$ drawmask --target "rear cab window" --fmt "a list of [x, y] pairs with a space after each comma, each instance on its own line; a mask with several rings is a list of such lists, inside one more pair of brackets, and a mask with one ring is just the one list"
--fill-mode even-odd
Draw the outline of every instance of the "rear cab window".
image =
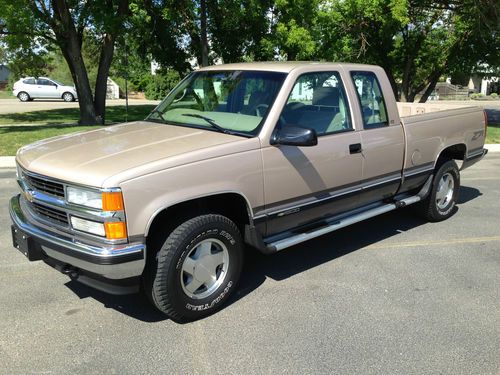
[[341, 78], [338, 72], [333, 71], [323, 72], [305, 73], [298, 77], [289, 96], [281, 116], [287, 124], [315, 130], [318, 136], [353, 130], [347, 98]]
[[351, 75], [356, 91], [362, 113], [363, 123], [364, 129], [370, 129], [389, 126], [387, 111], [387, 109], [379, 81], [374, 73], [369, 71], [352, 71]]

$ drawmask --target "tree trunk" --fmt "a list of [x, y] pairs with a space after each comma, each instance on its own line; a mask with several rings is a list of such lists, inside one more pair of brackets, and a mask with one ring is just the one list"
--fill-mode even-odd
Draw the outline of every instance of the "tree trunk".
[[52, 6], [54, 10], [54, 16], [61, 26], [54, 30], [58, 44], [69, 67], [74, 81], [78, 96], [78, 100], [80, 111], [80, 124], [97, 124], [95, 110], [87, 72], [81, 53], [81, 48], [78, 36], [73, 19], [71, 15], [66, 1], [62, 0], [52, 0]]
[[[119, 0], [116, 17], [120, 26], [115, 28], [111, 31], [106, 33], [103, 39], [99, 61], [98, 71], [95, 86], [94, 103], [95, 111], [97, 119], [101, 124], [105, 124], [105, 110], [107, 90], [107, 83], [110, 67], [113, 59], [116, 36], [119, 31], [119, 27], [123, 24], [123, 20], [126, 16], [128, 12], [128, 0]], [[107, 5], [110, 12], [113, 11], [113, 0], [108, 0]]]
[[441, 75], [441, 71], [437, 71], [432, 74], [429, 84], [426, 89], [423, 95], [420, 99], [419, 102], [421, 103], [425, 103], [432, 92], [434, 90], [437, 83]]
[[109, 33], [105, 35], [101, 49], [97, 77], [95, 85], [95, 94], [94, 103], [96, 118], [101, 124], [105, 124], [105, 108], [107, 89], [107, 81], [114, 51], [115, 37], [113, 34]]
[[411, 94], [406, 92], [402, 90], [399, 101], [400, 100], [402, 102], [413, 102], [414, 98]]
[[398, 90], [397, 84], [394, 77], [392, 73], [389, 69], [384, 69], [386, 73], [392, 88], [396, 101], [398, 101], [400, 100], [400, 96]]
[[201, 44], [201, 48], [202, 66], [204, 67], [209, 65], [208, 60], [209, 48], [208, 44], [207, 29], [207, 11], [206, 0], [200, 0], [200, 20]]
[[62, 53], [70, 69], [73, 80], [74, 81], [78, 97], [78, 101], [80, 112], [79, 124], [97, 124], [92, 94], [86, 70], [81, 53], [74, 51], [74, 48], [70, 48], [66, 49], [61, 46]]

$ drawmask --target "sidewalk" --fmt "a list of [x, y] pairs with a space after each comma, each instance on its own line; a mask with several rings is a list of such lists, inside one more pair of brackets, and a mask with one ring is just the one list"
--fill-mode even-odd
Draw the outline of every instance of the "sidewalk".
[[[0, 156], [0, 169], [7, 168], [15, 168], [15, 157], [13, 156]], [[487, 144], [484, 146], [488, 149], [490, 153], [493, 152], [500, 152], [500, 144]]]

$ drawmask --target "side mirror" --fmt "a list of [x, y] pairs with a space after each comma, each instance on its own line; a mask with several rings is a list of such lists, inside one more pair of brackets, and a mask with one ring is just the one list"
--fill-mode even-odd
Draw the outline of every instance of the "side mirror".
[[316, 131], [315, 130], [292, 125], [286, 125], [279, 130], [275, 132], [271, 141], [271, 144], [275, 144], [295, 146], [314, 146], [318, 143]]

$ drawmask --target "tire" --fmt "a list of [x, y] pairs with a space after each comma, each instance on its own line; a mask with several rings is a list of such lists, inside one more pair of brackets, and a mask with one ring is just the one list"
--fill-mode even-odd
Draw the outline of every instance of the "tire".
[[64, 94], [63, 92], [62, 99], [66, 102], [73, 102], [75, 99], [73, 94], [69, 92], [65, 92]]
[[450, 160], [443, 163], [438, 167], [434, 178], [432, 184], [431, 192], [425, 200], [420, 203], [417, 207], [421, 216], [427, 220], [433, 222], [438, 222], [447, 219], [453, 215], [455, 211], [454, 209], [457, 201], [460, 188], [460, 175], [459, 170], [455, 161]]
[[154, 259], [146, 268], [144, 288], [150, 299], [159, 310], [175, 321], [190, 321], [199, 319], [212, 314], [220, 309], [231, 294], [235, 289], [240, 276], [243, 260], [243, 244], [239, 230], [232, 221], [221, 215], [210, 214], [195, 217], [186, 221], [171, 232]]
[[20, 101], [23, 102], [27, 102], [31, 100], [32, 100], [29, 95], [28, 93], [24, 92], [19, 92], [17, 96]]

